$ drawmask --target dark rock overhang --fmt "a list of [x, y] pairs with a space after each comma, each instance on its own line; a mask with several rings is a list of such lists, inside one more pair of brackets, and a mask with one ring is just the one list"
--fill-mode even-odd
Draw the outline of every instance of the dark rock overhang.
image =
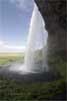
[[48, 32], [48, 43], [47, 41], [48, 45], [48, 53], [52, 54], [50, 53], [53, 52], [54, 53], [64, 51], [61, 53], [65, 54], [64, 56], [66, 56], [66, 51], [67, 50], [66, 45], [66, 36], [67, 38], [66, 33], [66, 25], [67, 21], [66, 16], [67, 15], [66, 10], [66, 4], [67, 4], [66, 0], [34, 0], [37, 5], [40, 12], [45, 22], [45, 27]]
[[[65, 29], [66, 29], [66, 20], [67, 22], [66, 17], [66, 2], [67, 4], [66, 0], [35, 0], [36, 3], [42, 15], [45, 20], [46, 22], [46, 20], [48, 17], [48, 16], [54, 18], [54, 21], [55, 19], [57, 23], [58, 21], [59, 26]], [[46, 18], [46, 17], [47, 17], [47, 18]]]

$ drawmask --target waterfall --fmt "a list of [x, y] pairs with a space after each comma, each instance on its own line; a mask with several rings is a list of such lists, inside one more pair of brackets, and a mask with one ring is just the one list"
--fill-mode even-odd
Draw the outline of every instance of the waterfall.
[[33, 72], [39, 72], [43, 71], [46, 65], [44, 64], [46, 64], [45, 60], [44, 56], [45, 57], [44, 55], [46, 54], [44, 50], [46, 49], [44, 49], [45, 41], [44, 42], [45, 38], [44, 40], [45, 34], [44, 36], [45, 29], [44, 22], [42, 17], [35, 3], [34, 5], [34, 9], [32, 14], [30, 26], [28, 39], [27, 48], [25, 59], [25, 65], [27, 69]]
[[34, 7], [31, 19], [29, 30], [28, 40], [27, 43], [27, 47], [25, 55], [24, 64], [20, 65], [22, 66], [14, 65], [9, 69], [16, 72], [19, 72], [23, 74], [24, 73], [37, 73], [45, 71], [49, 70], [48, 69], [47, 63], [46, 59], [47, 61], [46, 57], [46, 53], [47, 53], [45, 49], [46, 49], [45, 46], [45, 41], [46, 43], [45, 38], [45, 33], [47, 33], [45, 29], [45, 25], [42, 17], [35, 3], [34, 6]]

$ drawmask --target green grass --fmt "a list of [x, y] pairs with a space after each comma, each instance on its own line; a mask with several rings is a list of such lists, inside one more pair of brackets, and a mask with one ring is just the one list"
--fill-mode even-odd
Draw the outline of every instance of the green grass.
[[11, 53], [13, 54], [7, 53], [9, 54], [5, 53], [4, 54], [0, 54], [0, 65], [4, 65], [9, 64], [13, 62], [23, 62], [24, 60], [24, 54], [22, 53]]
[[44, 82], [43, 82], [39, 83], [41, 82], [28, 84], [16, 83], [17, 82], [10, 80], [6, 80], [5, 78], [1, 78], [0, 76], [0, 101], [6, 101], [7, 98], [7, 101], [23, 101], [21, 100], [26, 101], [35, 100], [35, 101], [51, 99], [55, 96], [59, 95], [63, 93], [65, 93], [65, 81], [62, 79], [51, 82], [47, 82], [46, 83]]
[[5, 65], [10, 63], [10, 61], [6, 59], [0, 59], [0, 65]]

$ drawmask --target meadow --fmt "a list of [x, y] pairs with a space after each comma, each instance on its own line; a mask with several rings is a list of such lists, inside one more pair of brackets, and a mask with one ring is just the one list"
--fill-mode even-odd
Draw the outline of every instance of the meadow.
[[2, 66], [10, 64], [16, 62], [23, 62], [24, 60], [24, 53], [0, 53], [0, 65]]

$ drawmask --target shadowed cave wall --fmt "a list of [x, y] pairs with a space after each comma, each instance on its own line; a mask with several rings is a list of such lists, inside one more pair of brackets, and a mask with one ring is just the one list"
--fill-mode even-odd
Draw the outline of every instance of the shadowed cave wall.
[[54, 56], [54, 58], [56, 53], [56, 57], [58, 55], [65, 59], [66, 55], [66, 49], [67, 51], [66, 44], [66, 20], [67, 22], [66, 17], [66, 0], [35, 0], [36, 4], [37, 4], [38, 8], [42, 15], [44, 19], [45, 23], [45, 27], [48, 32], [48, 39], [47, 43], [48, 47], [48, 56]]

